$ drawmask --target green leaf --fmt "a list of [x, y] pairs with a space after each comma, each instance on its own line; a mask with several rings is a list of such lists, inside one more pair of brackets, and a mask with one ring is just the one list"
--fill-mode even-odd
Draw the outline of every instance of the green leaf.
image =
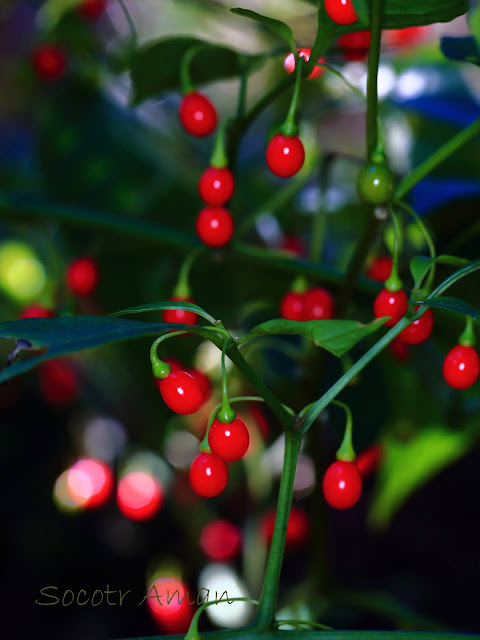
[[412, 259], [410, 263], [410, 270], [414, 280], [415, 286], [414, 284], [415, 289], [419, 289], [421, 286], [424, 279], [427, 275], [434, 263], [447, 265], [455, 267], [462, 267], [469, 264], [468, 260], [454, 256], [448, 255], [441, 255], [434, 258], [423, 256], [417, 256]]
[[386, 0], [383, 24], [383, 28], [404, 28], [414, 26], [421, 26], [441, 22], [449, 22], [468, 11], [469, 5], [468, 0]]
[[296, 53], [296, 47], [292, 31], [288, 25], [281, 21], [262, 15], [250, 10], [239, 8], [232, 8], [231, 12], [242, 17], [246, 17], [259, 22], [267, 27], [283, 39], [288, 45], [292, 52]]
[[182, 59], [186, 53], [194, 47], [198, 47], [198, 51], [190, 63], [190, 74], [193, 84], [199, 85], [215, 81], [239, 76], [245, 72], [245, 68], [251, 71], [268, 58], [262, 55], [249, 56], [228, 47], [216, 45], [194, 37], [174, 37], [159, 40], [147, 44], [136, 51], [132, 56], [127, 65], [130, 69], [133, 86], [133, 94], [132, 103], [136, 105], [147, 99], [169, 90], [178, 90], [181, 85], [181, 77], [180, 72]]
[[415, 304], [429, 306], [435, 308], [447, 310], [456, 312], [471, 316], [474, 320], [478, 320], [480, 317], [480, 310], [474, 309], [465, 301], [456, 298], [444, 296], [446, 297], [438, 296], [440, 297], [435, 297], [422, 301], [415, 301]]
[[384, 442], [384, 460], [378, 474], [378, 488], [370, 509], [369, 522], [373, 527], [380, 529], [387, 527], [393, 517], [408, 498], [412, 494], [447, 466], [464, 455], [468, 451], [474, 440], [471, 435], [462, 431], [453, 431], [442, 425], [435, 425], [426, 427], [411, 439], [406, 441], [391, 437]]
[[[111, 317], [85, 316], [45, 319], [27, 319], [0, 323], [0, 338], [13, 338], [28, 342], [34, 350], [47, 350], [26, 360], [17, 360], [0, 371], [0, 383], [31, 369], [43, 361], [100, 346], [150, 336], [158, 336], [172, 330], [186, 330], [207, 337], [209, 332], [202, 327], [172, 323], [160, 323], [136, 321]], [[149, 357], [147, 349], [146, 354], [147, 361]]]
[[384, 323], [387, 318], [379, 318], [367, 325], [351, 320], [332, 320], [298, 321], [279, 319], [270, 320], [254, 327], [249, 333], [240, 340], [241, 343], [255, 337], [270, 335], [284, 335], [288, 334], [301, 335], [314, 341], [316, 345], [324, 348], [334, 355], [340, 357], [346, 353], [358, 342], [370, 334], [378, 330]]
[[465, 61], [480, 66], [480, 49], [477, 40], [471, 36], [465, 37], [442, 37], [440, 43], [440, 47], [443, 54], [449, 59], [457, 61]]
[[477, 42], [477, 44], [480, 48], [480, 2], [477, 1], [475, 4], [476, 5], [469, 13], [468, 19], [470, 26], [472, 32]]
[[191, 311], [204, 318], [213, 324], [218, 323], [215, 319], [203, 309], [196, 304], [184, 301], [161, 301], [163, 302], [145, 304], [132, 307], [112, 313], [110, 316], [114, 317], [133, 314], [144, 313], [167, 310], [178, 310]]

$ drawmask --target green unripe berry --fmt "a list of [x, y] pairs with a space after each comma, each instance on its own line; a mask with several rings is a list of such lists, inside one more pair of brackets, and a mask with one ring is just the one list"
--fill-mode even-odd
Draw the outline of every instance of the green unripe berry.
[[387, 163], [383, 161], [381, 162], [375, 162], [367, 163], [361, 170], [357, 180], [357, 191], [360, 198], [367, 203], [373, 205], [379, 205], [386, 204], [392, 197], [394, 192], [395, 182], [393, 173]]

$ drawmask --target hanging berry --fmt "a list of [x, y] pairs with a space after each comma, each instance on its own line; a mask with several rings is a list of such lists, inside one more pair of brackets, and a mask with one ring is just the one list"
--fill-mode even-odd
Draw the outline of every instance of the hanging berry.
[[216, 455], [226, 461], [230, 462], [238, 460], [244, 456], [248, 449], [250, 439], [248, 430], [244, 422], [236, 416], [232, 421], [227, 423], [220, 421], [217, 417], [211, 425], [208, 434], [208, 441], [211, 451]]
[[370, 48], [371, 35], [370, 31], [359, 31], [342, 35], [338, 40], [338, 45], [342, 51], [345, 59], [349, 61], [362, 61], [368, 56], [369, 46]]
[[271, 172], [276, 176], [284, 178], [294, 176], [302, 167], [305, 160], [305, 152], [302, 142], [298, 136], [285, 136], [278, 132], [272, 139], [268, 145], [266, 153], [266, 158], [267, 164]]
[[387, 204], [393, 197], [395, 186], [395, 180], [394, 175], [388, 164], [384, 153], [377, 151], [372, 155], [372, 159], [362, 168], [357, 179], [357, 191], [360, 198], [366, 203], [377, 206]]
[[358, 15], [355, 10], [352, 0], [324, 0], [325, 11], [331, 20], [337, 24], [342, 25], [348, 25], [352, 24], [358, 20]]
[[294, 291], [290, 291], [281, 299], [280, 310], [280, 316], [285, 319], [299, 321], [303, 320], [304, 298], [305, 293], [298, 293]]
[[330, 293], [325, 289], [318, 287], [309, 289], [304, 295], [303, 300], [303, 320], [324, 320], [334, 318], [335, 312], [335, 303]]
[[470, 387], [477, 381], [480, 371], [480, 362], [478, 354], [473, 346], [467, 346], [460, 344], [450, 350], [446, 356], [443, 363], [443, 375], [447, 384], [453, 388], [462, 390]]
[[69, 290], [77, 297], [86, 297], [92, 294], [99, 282], [99, 270], [96, 262], [91, 257], [80, 257], [71, 262], [66, 271], [66, 283]]
[[[431, 309], [429, 308], [420, 318], [416, 320], [403, 330], [398, 336], [398, 340], [406, 344], [418, 345], [426, 341], [429, 337], [433, 329], [434, 319]], [[419, 308], [418, 306], [415, 308], [416, 312]]]
[[211, 166], [205, 170], [200, 179], [199, 184], [199, 192], [201, 197], [206, 204], [214, 207], [222, 205], [230, 200], [234, 192], [234, 178], [232, 173], [227, 167], [219, 168]]
[[195, 137], [205, 137], [211, 135], [216, 129], [218, 118], [216, 110], [212, 102], [204, 95], [196, 91], [192, 91], [184, 96], [180, 105], [179, 114], [180, 121], [185, 131]]
[[190, 468], [189, 475], [190, 483], [194, 491], [200, 496], [209, 498], [217, 496], [225, 489], [228, 479], [228, 471], [225, 462], [220, 458], [213, 454], [200, 452], [193, 461]]
[[390, 277], [392, 269], [393, 263], [393, 259], [389, 256], [378, 256], [373, 258], [368, 267], [366, 273], [367, 277], [375, 281], [380, 282], [384, 282]]
[[384, 289], [377, 295], [374, 304], [374, 314], [376, 318], [390, 316], [389, 320], [385, 322], [385, 327], [393, 327], [406, 313], [408, 309], [408, 298], [405, 292], [401, 290], [394, 292]]
[[196, 225], [196, 231], [201, 241], [208, 246], [216, 248], [226, 245], [232, 238], [234, 231], [234, 224], [233, 219], [229, 211], [222, 207], [205, 207], [200, 212], [197, 218]]

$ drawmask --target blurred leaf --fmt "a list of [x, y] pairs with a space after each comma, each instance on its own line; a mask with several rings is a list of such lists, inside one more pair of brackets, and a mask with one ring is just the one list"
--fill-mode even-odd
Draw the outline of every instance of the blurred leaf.
[[426, 427], [411, 439], [406, 441], [391, 437], [384, 441], [384, 461], [380, 469], [378, 479], [378, 488], [370, 509], [369, 521], [372, 526], [379, 529], [387, 527], [394, 516], [410, 495], [420, 488], [444, 468], [464, 455], [468, 450], [473, 442], [471, 435], [461, 431], [453, 431], [442, 425], [434, 425]]
[[340, 357], [349, 351], [356, 343], [377, 330], [384, 324], [386, 318], [379, 318], [367, 325], [351, 320], [331, 320], [299, 321], [276, 319], [265, 322], [253, 328], [241, 341], [244, 342], [253, 337], [271, 335], [284, 335], [288, 334], [301, 335], [314, 341], [316, 345], [324, 348], [334, 355]]
[[469, 15], [469, 22], [471, 30], [476, 40], [478, 45], [480, 46], [480, 2], [477, 0], [475, 3], [475, 7], [470, 10]]
[[296, 53], [296, 47], [292, 32], [289, 26], [283, 22], [272, 18], [267, 17], [250, 10], [239, 8], [234, 8], [230, 11], [237, 15], [251, 19], [259, 22], [281, 37], [288, 45], [292, 52]]
[[216, 45], [194, 37], [175, 37], [161, 39], [145, 45], [133, 54], [128, 65], [130, 69], [134, 91], [132, 101], [135, 106], [145, 100], [168, 90], [178, 90], [181, 85], [180, 71], [182, 60], [185, 54], [194, 47], [198, 47], [198, 51], [190, 63], [190, 74], [193, 84], [199, 85], [223, 79], [239, 76], [247, 70], [252, 70], [268, 58], [262, 55], [249, 56], [225, 46]]
[[109, 315], [114, 317], [119, 316], [139, 313], [143, 313], [166, 310], [178, 310], [191, 311], [204, 318], [213, 324], [216, 322], [213, 317], [196, 304], [184, 301], [167, 301], [165, 302], [151, 303], [128, 308], [111, 314]]
[[81, 4], [82, 0], [46, 0], [42, 5], [39, 11], [39, 21], [51, 28], [68, 12], [70, 12]]
[[465, 301], [456, 298], [444, 296], [446, 297], [439, 296], [423, 301], [415, 301], [415, 304], [422, 305], [426, 305], [435, 308], [447, 310], [462, 313], [462, 314], [471, 316], [474, 320], [478, 320], [480, 317], [480, 310], [474, 309]]
[[415, 288], [418, 289], [434, 263], [458, 267], [466, 266], [469, 262], [468, 260], [454, 256], [446, 255], [441, 255], [434, 258], [423, 256], [417, 256], [412, 259], [410, 263], [410, 268], [415, 284]]
[[468, 36], [466, 37], [445, 37], [441, 38], [440, 45], [442, 52], [447, 58], [458, 61], [467, 61], [480, 67], [480, 49], [477, 40], [472, 36]]

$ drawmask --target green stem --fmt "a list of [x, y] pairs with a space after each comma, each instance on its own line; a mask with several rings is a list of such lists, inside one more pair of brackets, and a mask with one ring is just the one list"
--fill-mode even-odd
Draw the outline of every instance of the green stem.
[[226, 151], [226, 132], [231, 123], [231, 120], [225, 120], [219, 127], [218, 132], [216, 136], [213, 153], [210, 159], [210, 166], [220, 169], [228, 166], [228, 159]]
[[459, 339], [459, 344], [464, 346], [471, 347], [475, 346], [476, 342], [476, 338], [474, 330], [474, 324], [472, 316], [467, 316], [466, 321], [466, 326]]
[[152, 371], [155, 378], [162, 379], [166, 378], [171, 372], [171, 368], [169, 364], [159, 359], [157, 353], [158, 346], [164, 341], [177, 336], [184, 335], [189, 332], [183, 331], [174, 331], [161, 336], [155, 340], [151, 346], [150, 353], [150, 358], [152, 366]]
[[302, 79], [302, 73], [304, 58], [297, 55], [295, 70], [295, 82], [294, 89], [288, 113], [284, 123], [283, 124], [280, 129], [283, 135], [290, 137], [297, 135], [298, 131], [298, 128], [296, 124], [296, 115]]
[[356, 456], [353, 446], [352, 433], [353, 417], [350, 408], [346, 404], [333, 399], [331, 403], [343, 408], [346, 414], [346, 423], [343, 440], [336, 454], [336, 458], [339, 460], [353, 462]]
[[219, 421], [226, 424], [230, 424], [236, 417], [236, 412], [231, 408], [228, 395], [228, 386], [225, 362], [226, 352], [227, 347], [232, 340], [228, 337], [224, 342], [222, 348], [221, 364], [222, 374], [222, 401], [220, 409], [217, 414], [217, 417]]
[[400, 200], [419, 182], [430, 173], [439, 165], [459, 149], [480, 134], [480, 117], [430, 156], [398, 184], [395, 191], [395, 198]]
[[318, 210], [313, 217], [311, 249], [310, 253], [312, 262], [319, 262], [321, 258], [324, 239], [325, 235], [326, 219], [326, 193], [328, 186], [329, 177], [332, 166], [336, 156], [334, 153], [326, 153], [322, 158], [320, 169], [320, 176], [319, 180], [320, 196], [321, 201]]
[[204, 602], [197, 610], [194, 615], [192, 619], [188, 630], [185, 636], [184, 635], [184, 640], [200, 640], [201, 636], [198, 630], [198, 623], [201, 615], [206, 608], [213, 605], [217, 605], [226, 602], [230, 604], [234, 602], [248, 602], [252, 604], [258, 605], [259, 602], [250, 598], [244, 597], [239, 597], [228, 599], [228, 596], [226, 600], [216, 600], [209, 602]]
[[265, 630], [274, 626], [277, 596], [285, 544], [288, 521], [292, 500], [295, 475], [302, 437], [298, 430], [290, 430], [285, 435], [285, 452], [276, 513], [276, 517], [273, 535], [268, 557], [260, 603], [253, 625], [255, 629]]
[[380, 56], [382, 28], [384, 5], [384, 0], [372, 0], [371, 13], [371, 41], [369, 50], [368, 65], [367, 96], [367, 116], [366, 129], [367, 145], [367, 158], [370, 158], [378, 145], [378, 128], [377, 124], [378, 118], [378, 83], [377, 79]]
[[182, 94], [187, 94], [193, 92], [195, 88], [193, 83], [191, 79], [190, 70], [190, 66], [193, 59], [197, 54], [200, 50], [206, 48], [202, 45], [196, 45], [187, 50], [182, 59], [180, 69], [180, 77]]
[[130, 13], [125, 4], [123, 0], [117, 0], [118, 3], [124, 15], [128, 25], [130, 31], [131, 43], [131, 47], [134, 51], [137, 48], [138, 34], [133, 20]]
[[398, 217], [392, 207], [388, 208], [393, 223], [394, 235], [394, 242], [393, 259], [391, 273], [385, 284], [386, 289], [391, 292], [397, 292], [401, 290], [403, 285], [399, 277], [398, 268], [398, 264], [401, 251], [401, 231]]
[[186, 299], [190, 297], [189, 277], [190, 271], [196, 259], [206, 251], [205, 247], [199, 247], [188, 254], [182, 264], [173, 296]]

